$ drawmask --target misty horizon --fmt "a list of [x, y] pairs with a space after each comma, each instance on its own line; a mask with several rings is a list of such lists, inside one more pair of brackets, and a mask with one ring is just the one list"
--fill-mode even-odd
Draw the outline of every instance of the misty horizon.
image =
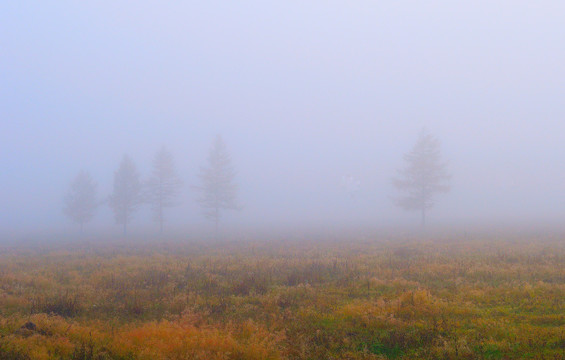
[[[243, 4], [138, 4], [128, 3], [0, 5], [0, 41], [1, 115], [4, 125], [0, 135], [1, 159], [0, 234], [77, 231], [62, 211], [64, 193], [79, 170], [87, 170], [98, 184], [98, 196], [105, 199], [112, 190], [113, 175], [125, 153], [131, 157], [144, 180], [149, 176], [153, 155], [164, 145], [171, 151], [183, 185], [179, 206], [167, 210], [167, 226], [173, 231], [205, 228], [211, 224], [202, 216], [192, 187], [217, 133], [223, 137], [233, 161], [243, 211], [227, 212], [221, 221], [232, 227], [295, 226], [418, 226], [418, 214], [399, 209], [392, 199], [398, 194], [391, 182], [424, 126], [440, 141], [442, 158], [448, 161], [452, 190], [438, 196], [429, 214], [430, 226], [485, 223], [560, 225], [565, 211], [565, 169], [562, 165], [565, 111], [558, 96], [563, 84], [565, 52], [556, 39], [565, 33], [559, 14], [565, 9], [565, 4], [517, 2], [454, 4], [436, 1], [426, 4], [408, 2], [387, 4], [360, 3], [264, 4], [256, 1]], [[107, 206], [102, 206], [84, 231], [120, 232]], [[147, 205], [133, 216], [132, 229], [156, 229]], [[352, 198], [342, 182], [348, 175], [359, 181], [358, 189]]]

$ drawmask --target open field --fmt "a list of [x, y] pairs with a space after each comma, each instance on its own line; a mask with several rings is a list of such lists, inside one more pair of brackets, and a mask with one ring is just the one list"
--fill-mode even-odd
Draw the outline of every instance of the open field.
[[443, 236], [383, 236], [312, 240], [308, 238], [271, 241], [230, 241], [208, 245], [201, 243], [161, 242], [99, 244], [85, 243], [36, 246], [3, 247], [0, 257], [0, 359], [523, 359], [565, 359], [565, 242], [561, 236], [517, 236], [491, 235], [466, 238]]

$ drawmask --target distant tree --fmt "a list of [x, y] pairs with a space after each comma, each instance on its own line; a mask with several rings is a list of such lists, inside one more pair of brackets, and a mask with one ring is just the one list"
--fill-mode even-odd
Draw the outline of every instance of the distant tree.
[[404, 155], [406, 166], [402, 169], [398, 171], [398, 177], [393, 179], [393, 183], [398, 190], [404, 195], [397, 199], [397, 205], [406, 210], [421, 212], [421, 223], [424, 228], [426, 221], [426, 211], [434, 206], [434, 198], [435, 194], [448, 192], [450, 188], [448, 183], [450, 176], [447, 171], [447, 164], [441, 160], [440, 151], [440, 142], [423, 128], [416, 143], [410, 152]]
[[221, 137], [218, 135], [209, 153], [207, 166], [201, 167], [198, 176], [200, 180], [200, 185], [194, 187], [199, 193], [197, 200], [203, 210], [204, 216], [214, 222], [216, 237], [218, 230], [218, 225], [222, 209], [227, 209], [236, 210], [240, 208], [237, 203], [236, 195], [237, 191], [237, 187], [234, 182], [235, 172], [231, 162], [231, 158], [227, 151], [225, 144]]
[[127, 234], [127, 226], [130, 221], [132, 215], [137, 209], [141, 201], [141, 186], [138, 172], [134, 163], [126, 154], [122, 160], [118, 169], [114, 174], [114, 180], [113, 191], [109, 198], [109, 205], [113, 210], [115, 215], [116, 223], [123, 225], [124, 234]]
[[88, 172], [81, 170], [71, 183], [69, 188], [64, 198], [64, 203], [63, 212], [74, 222], [79, 224], [81, 233], [83, 230], [83, 225], [91, 220], [98, 205], [96, 197], [97, 197], [97, 185]]
[[151, 206], [154, 216], [155, 221], [159, 223], [161, 233], [163, 232], [164, 214], [164, 208], [171, 207], [177, 205], [177, 201], [182, 183], [181, 179], [177, 175], [174, 164], [173, 157], [169, 151], [163, 146], [156, 154], [153, 160], [153, 167], [151, 175], [145, 184], [145, 199]]

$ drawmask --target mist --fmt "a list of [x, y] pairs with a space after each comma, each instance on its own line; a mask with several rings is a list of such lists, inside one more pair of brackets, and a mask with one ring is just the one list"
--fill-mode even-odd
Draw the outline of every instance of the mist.
[[[565, 208], [563, 153], [565, 109], [560, 95], [565, 84], [563, 2], [479, 1], [465, 4], [441, 1], [349, 2], [327, 1], [270, 3], [255, 1], [236, 3], [196, 2], [62, 2], [54, 3], [3, 2], [0, 6], [0, 189], [0, 234], [75, 233], [79, 230], [62, 212], [64, 194], [79, 170], [87, 170], [97, 183], [101, 201], [111, 193], [114, 173], [125, 153], [134, 161], [143, 180], [149, 176], [153, 156], [164, 145], [170, 151], [183, 184], [178, 206], [166, 210], [166, 229], [178, 233], [192, 233], [213, 227], [202, 215], [194, 189], [216, 135], [222, 135], [233, 163], [241, 211], [226, 211], [221, 220], [224, 228], [418, 227], [419, 214], [398, 208], [392, 199], [398, 194], [391, 181], [424, 127], [441, 142], [441, 157], [448, 162], [451, 190], [438, 196], [428, 218], [431, 226], [493, 224], [545, 226], [560, 224]], [[83, 231], [121, 234], [110, 209], [103, 204]], [[147, 206], [141, 206], [131, 221], [131, 230], [150, 234], [159, 231]], [[359, 184], [354, 195], [348, 192], [342, 181], [351, 175]]]

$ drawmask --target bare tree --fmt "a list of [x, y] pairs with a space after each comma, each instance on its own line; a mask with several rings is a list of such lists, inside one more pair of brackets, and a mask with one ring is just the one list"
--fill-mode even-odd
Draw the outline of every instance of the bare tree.
[[397, 189], [405, 195], [397, 199], [397, 205], [406, 210], [421, 212], [421, 223], [424, 228], [426, 221], [426, 211], [434, 206], [434, 198], [435, 194], [448, 192], [450, 188], [448, 182], [450, 176], [447, 171], [447, 164], [441, 160], [440, 151], [440, 142], [423, 128], [416, 143], [410, 152], [404, 155], [406, 166], [398, 172], [399, 177], [393, 179], [393, 183]]
[[130, 221], [132, 215], [138, 207], [141, 202], [141, 186], [138, 173], [135, 164], [126, 154], [122, 160], [118, 169], [114, 174], [114, 179], [113, 192], [109, 198], [109, 205], [113, 210], [115, 215], [116, 223], [123, 225], [124, 236], [127, 232], [127, 226]]
[[155, 221], [159, 223], [160, 227], [160, 233], [163, 233], [164, 213], [164, 208], [171, 207], [177, 205], [177, 201], [182, 183], [181, 179], [177, 176], [172, 155], [164, 146], [156, 154], [153, 161], [152, 173], [145, 185], [145, 199], [151, 206], [154, 216]]
[[81, 170], [71, 183], [69, 188], [64, 198], [64, 203], [63, 212], [73, 221], [79, 224], [81, 233], [83, 230], [83, 225], [91, 220], [98, 205], [96, 197], [97, 191], [97, 185], [88, 172]]
[[215, 226], [215, 234], [217, 238], [219, 218], [220, 220], [221, 210], [227, 209], [236, 210], [240, 209], [236, 200], [237, 187], [234, 182], [235, 172], [231, 162], [231, 158], [228, 153], [225, 144], [220, 136], [218, 135], [209, 153], [207, 166], [201, 167], [198, 176], [200, 180], [201, 184], [194, 187], [199, 193], [197, 200], [203, 210], [204, 216], [214, 222]]

